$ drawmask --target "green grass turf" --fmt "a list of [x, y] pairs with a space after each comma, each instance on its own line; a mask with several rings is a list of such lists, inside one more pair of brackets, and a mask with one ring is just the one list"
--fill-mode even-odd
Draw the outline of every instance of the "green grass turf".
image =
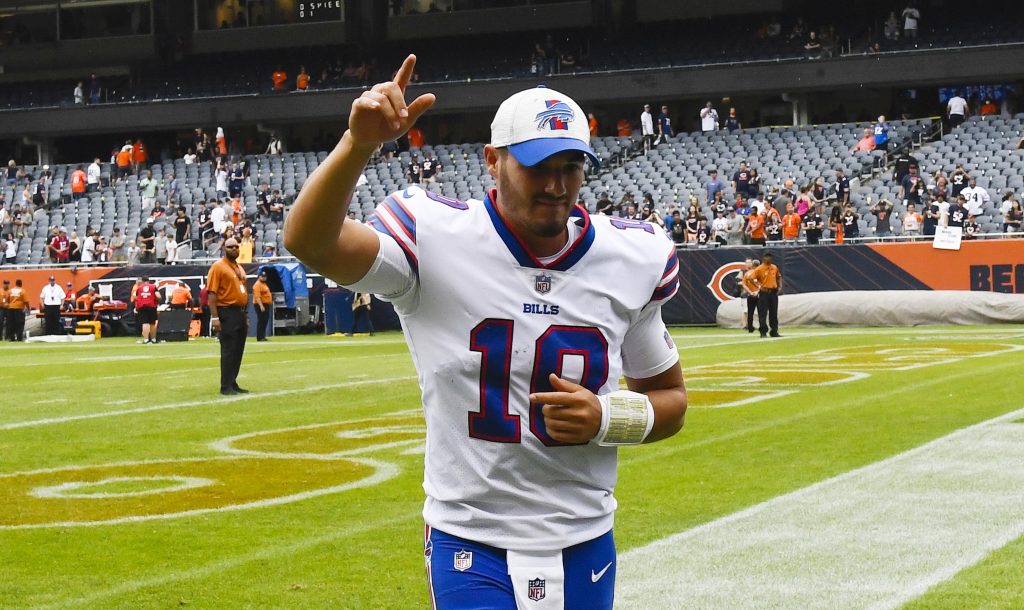
[[[235, 459], [211, 444], [227, 437], [265, 433], [235, 441], [231, 446], [240, 451], [327, 453], [372, 449], [360, 456], [393, 465], [393, 477], [378, 484], [276, 505], [106, 525], [0, 529], [0, 607], [159, 608], [182, 605], [205, 608], [427, 608], [422, 556], [420, 418], [408, 412], [420, 407], [415, 372], [400, 334], [388, 333], [372, 338], [279, 337], [267, 344], [249, 343], [239, 383], [255, 392], [236, 400], [217, 395], [218, 345], [212, 341], [144, 346], [120, 338], [75, 345], [0, 346], [0, 508], [0, 526], [104, 518], [208, 508], [328, 487], [368, 469], [352, 462], [253, 456]], [[926, 359], [927, 348], [945, 348], [964, 356], [1000, 346], [1024, 346], [1024, 327], [988, 327], [976, 329], [792, 330], [784, 340], [769, 341], [718, 329], [673, 329], [685, 370], [705, 367], [692, 385], [694, 393], [746, 398], [763, 388], [732, 386], [708, 373], [794, 370], [789, 380], [772, 374], [772, 390], [790, 394], [730, 408], [693, 408], [682, 434], [658, 444], [621, 450], [616, 537], [620, 550], [631, 549], [919, 445], [964, 427], [1021, 407], [1018, 378], [1024, 352], [993, 354], [901, 371], [892, 368]], [[909, 604], [910, 608], [1024, 607], [1024, 543], [1020, 539]], [[169, 480], [110, 482], [108, 477], [170, 476], [222, 477], [223, 488], [144, 494], [170, 485]], [[132, 493], [124, 497], [44, 500], [26, 495], [33, 488], [83, 480], [94, 482], [81, 493]], [[807, 370], [840, 371], [852, 369], [870, 372], [865, 379], [817, 387]], [[772, 360], [826, 349], [846, 350], [838, 364], [812, 356], [782, 365]], [[336, 431], [383, 424], [398, 426], [370, 438], [337, 438]], [[920, 356], [896, 363], [883, 363], [873, 351], [900, 347]], [[346, 421], [341, 427], [300, 428]], [[70, 465], [93, 468], [57, 472]]]

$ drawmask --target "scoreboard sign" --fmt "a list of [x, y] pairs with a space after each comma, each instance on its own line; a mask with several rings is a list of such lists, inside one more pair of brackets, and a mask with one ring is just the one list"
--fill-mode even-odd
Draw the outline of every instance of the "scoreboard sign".
[[322, 1], [302, 2], [297, 2], [298, 21], [320, 21], [341, 20], [343, 0], [320, 0]]

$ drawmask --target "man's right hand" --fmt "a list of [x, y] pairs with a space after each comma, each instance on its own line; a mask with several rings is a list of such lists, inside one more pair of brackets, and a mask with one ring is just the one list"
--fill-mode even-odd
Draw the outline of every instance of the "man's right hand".
[[405, 98], [405, 92], [414, 71], [416, 56], [410, 54], [405, 60], [392, 81], [388, 81], [377, 84], [353, 101], [352, 110], [349, 116], [349, 133], [355, 144], [362, 146], [374, 147], [385, 142], [393, 141], [404, 135], [420, 116], [434, 104], [436, 97], [432, 94], [423, 94], [407, 105]]

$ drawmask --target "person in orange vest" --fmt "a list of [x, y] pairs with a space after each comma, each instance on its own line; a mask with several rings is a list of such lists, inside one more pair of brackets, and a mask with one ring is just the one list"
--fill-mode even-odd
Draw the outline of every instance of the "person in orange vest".
[[782, 275], [779, 267], [774, 264], [772, 252], [764, 253], [763, 262], [753, 270], [751, 281], [757, 288], [757, 307], [760, 336], [780, 337], [778, 317], [778, 297], [782, 289]]
[[82, 165], [78, 165], [72, 174], [71, 179], [71, 188], [73, 200], [77, 201], [85, 196], [87, 185], [87, 175]]
[[306, 70], [305, 66], [300, 66], [300, 72], [296, 78], [296, 90], [302, 91], [306, 91], [309, 87], [310, 79], [309, 75]]
[[7, 338], [7, 328], [6, 323], [7, 311], [10, 299], [10, 293], [11, 291], [9, 279], [4, 279], [0, 288], [0, 340]]
[[79, 311], [84, 311], [93, 312], [95, 305], [101, 298], [97, 293], [95, 286], [89, 286], [87, 293], [83, 294], [76, 299], [76, 309]]
[[591, 137], [597, 137], [599, 129], [599, 124], [597, 119], [593, 112], [588, 113], [588, 126]]

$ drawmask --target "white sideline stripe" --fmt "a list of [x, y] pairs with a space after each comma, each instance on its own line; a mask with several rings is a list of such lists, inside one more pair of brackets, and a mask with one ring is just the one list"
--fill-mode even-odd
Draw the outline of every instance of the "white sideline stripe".
[[291, 389], [231, 396], [220, 398], [173, 403], [115, 411], [102, 412], [15, 422], [0, 425], [0, 431], [91, 419], [143, 413], [154, 411], [176, 409], [195, 406], [202, 406], [231, 403], [254, 399], [297, 394], [365, 385], [415, 380], [416, 376], [397, 377], [361, 380]]
[[1020, 409], [960, 430], [900, 454], [758, 504], [747, 509], [621, 554], [618, 570], [617, 607], [634, 608], [897, 608], [1024, 534], [1024, 423], [1009, 423], [1024, 416], [1024, 409]]

